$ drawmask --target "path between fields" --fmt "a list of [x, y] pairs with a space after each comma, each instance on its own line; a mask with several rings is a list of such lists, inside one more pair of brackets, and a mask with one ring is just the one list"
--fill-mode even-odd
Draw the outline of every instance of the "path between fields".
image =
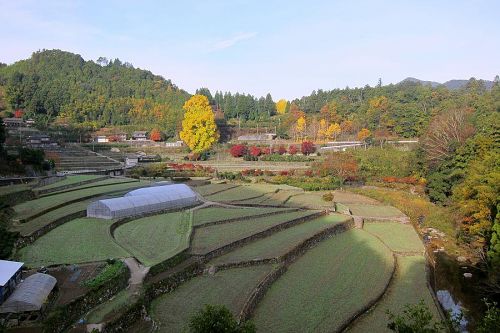
[[142, 285], [142, 283], [145, 277], [149, 271], [150, 267], [144, 266], [138, 262], [135, 258], [125, 258], [123, 261], [128, 267], [130, 271], [130, 277], [128, 283], [129, 283], [129, 287], [133, 292], [138, 286]]

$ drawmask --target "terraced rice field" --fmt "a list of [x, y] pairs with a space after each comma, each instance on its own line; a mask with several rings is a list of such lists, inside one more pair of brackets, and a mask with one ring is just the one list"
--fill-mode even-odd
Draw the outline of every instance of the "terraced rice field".
[[96, 179], [104, 177], [100, 175], [69, 175], [64, 179], [62, 179], [56, 182], [41, 187], [37, 187], [36, 190], [44, 190], [51, 189], [63, 186], [76, 184], [85, 181], [93, 180]]
[[363, 308], [370, 299], [375, 299], [384, 289], [390, 279], [394, 265], [394, 261], [391, 251], [384, 246], [380, 241], [362, 230], [354, 229], [324, 241], [306, 253], [290, 266], [287, 272], [273, 284], [257, 307], [253, 319], [259, 332], [323, 332], [338, 331], [347, 320]]
[[116, 241], [141, 262], [148, 266], [154, 265], [175, 255], [188, 247], [192, 227], [191, 222], [191, 213], [188, 211], [181, 211], [142, 218], [129, 222], [117, 228], [114, 233]]
[[366, 197], [361, 195], [350, 192], [337, 190], [338, 191], [333, 191], [334, 196], [334, 200], [335, 202], [339, 202], [345, 204], [364, 204], [375, 205], [380, 204], [379, 202], [371, 198]]
[[285, 254], [309, 238], [339, 223], [344, 222], [351, 219], [343, 215], [332, 214], [318, 218], [281, 231], [263, 239], [258, 240], [228, 253], [213, 260], [211, 264], [217, 265], [234, 263], [260, 259], [275, 258]]
[[265, 230], [269, 228], [297, 218], [304, 217], [316, 213], [313, 211], [307, 211], [305, 212], [293, 212], [269, 216], [242, 221], [210, 226], [202, 228], [196, 229], [191, 246], [191, 253], [198, 254], [203, 254], [238, 240], [252, 235]]
[[221, 220], [246, 217], [251, 216], [281, 211], [285, 212], [289, 210], [288, 208], [241, 208], [211, 207], [200, 209], [193, 211], [193, 225], [200, 225]]
[[236, 316], [242, 308], [246, 300], [250, 295], [252, 291], [258, 284], [271, 270], [273, 266], [267, 265], [262, 265], [253, 267], [241, 268], [220, 271], [212, 276], [202, 276], [196, 277], [182, 285], [171, 293], [161, 296], [153, 301], [152, 308], [152, 317], [159, 325], [159, 332], [185, 332], [188, 324], [189, 318], [206, 304], [219, 305], [225, 305]]
[[261, 196], [267, 193], [271, 193], [276, 192], [279, 188], [279, 186], [264, 184], [255, 184], [251, 185], [242, 185], [235, 188], [232, 188], [222, 192], [211, 195], [204, 196], [207, 199], [213, 201], [227, 202], [236, 201], [241, 201], [250, 199]]
[[47, 212], [56, 207], [74, 200], [84, 200], [88, 198], [102, 194], [111, 193], [131, 189], [138, 187], [149, 185], [149, 181], [141, 181], [126, 183], [114, 184], [106, 186], [89, 188], [52, 195], [21, 203], [13, 207], [13, 208], [16, 213], [16, 218], [21, 219], [26, 219], [43, 212]]
[[86, 322], [95, 324], [100, 323], [117, 313], [122, 309], [133, 302], [134, 297], [135, 296], [131, 294], [130, 290], [126, 289], [121, 291], [115, 295], [112, 299], [102, 303], [91, 311], [86, 317]]
[[371, 222], [363, 224], [366, 231], [382, 240], [393, 252], [423, 252], [424, 248], [423, 244], [417, 234], [412, 225], [408, 224], [403, 224], [396, 222]]
[[388, 318], [385, 311], [389, 309], [392, 313], [400, 313], [404, 305], [409, 303], [414, 304], [423, 299], [433, 314], [435, 318], [439, 318], [439, 314], [426, 283], [425, 260], [424, 256], [397, 256], [397, 268], [395, 276], [387, 292], [379, 303], [368, 313], [359, 318], [349, 329], [348, 332], [356, 333], [375, 332], [392, 332], [386, 327]]
[[349, 204], [347, 205], [351, 211], [353, 215], [378, 218], [382, 218], [401, 217], [405, 215], [402, 212], [396, 208], [391, 206], [376, 205], [358, 204]]
[[30, 184], [18, 184], [14, 185], [0, 186], [0, 196], [2, 196], [12, 194], [18, 192], [29, 190], [31, 189], [31, 188]]
[[302, 190], [279, 190], [278, 192], [265, 194], [264, 196], [256, 198], [241, 201], [238, 203], [245, 204], [253, 204], [268, 205], [272, 205], [277, 206], [282, 205], [293, 196], [304, 193]]
[[79, 263], [105, 260], [109, 258], [119, 258], [131, 256], [127, 252], [114, 242], [109, 233], [109, 227], [115, 221], [109, 220], [86, 218], [79, 218], [64, 224], [46, 234], [30, 245], [21, 249], [18, 254], [18, 259], [30, 267], [48, 266], [48, 265], [68, 263]]

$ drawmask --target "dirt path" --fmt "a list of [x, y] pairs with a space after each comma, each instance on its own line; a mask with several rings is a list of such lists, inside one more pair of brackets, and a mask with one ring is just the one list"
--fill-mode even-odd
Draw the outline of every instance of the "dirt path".
[[150, 267], [144, 266], [138, 262], [135, 258], [125, 258], [123, 261], [128, 267], [130, 271], [131, 275], [129, 281], [129, 287], [132, 291], [136, 289], [141, 286], [145, 277], [149, 271]]

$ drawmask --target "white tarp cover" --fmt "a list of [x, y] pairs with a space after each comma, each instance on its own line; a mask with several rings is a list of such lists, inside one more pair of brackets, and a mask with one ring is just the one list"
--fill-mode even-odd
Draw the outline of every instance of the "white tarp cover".
[[0, 313], [15, 313], [36, 311], [40, 310], [57, 282], [56, 278], [47, 274], [35, 273], [27, 278], [19, 284], [11, 295], [0, 307]]
[[23, 263], [21, 262], [10, 261], [4, 260], [0, 260], [0, 286], [5, 286], [10, 279], [16, 274], [23, 265]]
[[172, 185], [157, 186], [138, 189], [127, 193], [124, 197], [109, 199], [99, 200], [92, 203], [87, 207], [87, 217], [91, 217], [107, 219], [120, 218], [142, 214], [156, 211], [189, 206], [198, 202], [198, 195], [186, 185], [182, 184], [176, 184]]

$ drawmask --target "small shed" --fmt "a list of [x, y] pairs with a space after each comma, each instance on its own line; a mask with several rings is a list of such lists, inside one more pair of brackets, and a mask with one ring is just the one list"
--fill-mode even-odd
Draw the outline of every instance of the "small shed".
[[16, 286], [19, 282], [21, 278], [21, 269], [24, 263], [20, 262], [10, 261], [4, 260], [0, 260], [0, 304], [2, 304], [14, 290]]
[[47, 274], [35, 273], [27, 278], [18, 285], [12, 294], [0, 307], [0, 314], [35, 312], [41, 312], [57, 282], [56, 278]]

